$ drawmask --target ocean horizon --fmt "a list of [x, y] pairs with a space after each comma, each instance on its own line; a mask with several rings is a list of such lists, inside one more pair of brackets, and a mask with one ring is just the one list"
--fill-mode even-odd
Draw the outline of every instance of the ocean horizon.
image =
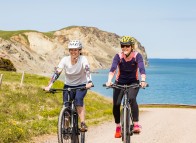
[[[140, 90], [137, 98], [138, 104], [171, 104], [192, 105], [196, 105], [196, 89], [194, 86], [196, 83], [196, 59], [187, 59], [189, 58], [181, 59], [170, 59], [154, 58], [150, 58], [149, 61], [149, 65], [146, 69], [147, 79], [145, 80], [149, 83], [149, 87]], [[95, 86], [91, 90], [96, 92], [104, 96], [112, 99], [112, 89], [106, 89], [106, 88], [102, 86], [107, 80], [109, 69], [105, 69], [107, 70], [98, 70], [97, 73], [92, 73], [92, 76], [93, 82]]]

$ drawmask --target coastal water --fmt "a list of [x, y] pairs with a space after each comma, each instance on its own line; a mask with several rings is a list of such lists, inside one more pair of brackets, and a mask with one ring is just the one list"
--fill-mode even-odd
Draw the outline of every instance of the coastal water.
[[[196, 105], [196, 59], [149, 59], [149, 67], [146, 68], [147, 78], [147, 82], [148, 82], [150, 86], [148, 88], [140, 90], [137, 99], [139, 104], [157, 104], [181, 104]], [[101, 86], [107, 81], [107, 78], [109, 70], [109, 69], [107, 70], [101, 70], [96, 73], [92, 74], [93, 82], [95, 86], [92, 90], [102, 95], [107, 97], [112, 98], [112, 89], [107, 89]]]

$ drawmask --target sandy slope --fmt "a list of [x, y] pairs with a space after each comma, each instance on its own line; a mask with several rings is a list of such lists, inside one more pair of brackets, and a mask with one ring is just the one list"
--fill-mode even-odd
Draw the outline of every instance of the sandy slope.
[[[132, 139], [132, 143], [195, 143], [196, 141], [196, 109], [184, 108], [141, 108], [140, 119], [140, 123], [142, 126], [142, 132], [138, 135], [133, 135], [131, 139]], [[115, 125], [113, 122], [108, 122], [96, 127], [91, 127], [86, 135], [86, 143], [122, 143], [121, 139], [115, 139], [114, 137]], [[57, 139], [56, 135], [50, 135], [46, 136], [43, 136], [35, 139], [34, 142], [37, 143], [57, 143]]]

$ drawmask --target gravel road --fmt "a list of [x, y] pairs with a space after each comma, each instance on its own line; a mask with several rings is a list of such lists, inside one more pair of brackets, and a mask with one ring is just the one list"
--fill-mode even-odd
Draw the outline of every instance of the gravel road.
[[[138, 135], [133, 135], [131, 138], [131, 143], [168, 143], [166, 142], [175, 143], [195, 143], [196, 141], [196, 109], [186, 108], [141, 108], [140, 111], [140, 123], [142, 126], [142, 132]], [[90, 127], [86, 135], [86, 143], [122, 143], [121, 139], [118, 139], [114, 138], [115, 125], [114, 122], [107, 122], [105, 123], [100, 125], [96, 127]], [[55, 135], [46, 135], [44, 136], [35, 138], [33, 142], [36, 143], [57, 143], [57, 136]]]

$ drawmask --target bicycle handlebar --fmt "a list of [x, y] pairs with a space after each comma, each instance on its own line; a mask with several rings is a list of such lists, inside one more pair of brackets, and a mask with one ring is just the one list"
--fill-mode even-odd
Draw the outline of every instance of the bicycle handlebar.
[[[79, 89], [80, 90], [84, 90], [88, 89], [84, 86], [79, 86], [81, 87], [70, 87], [62, 89], [60, 89], [56, 88], [58, 89], [52, 88], [47, 92], [52, 93], [57, 93], [59, 91], [60, 92], [67, 91], [71, 91]], [[95, 85], [91, 86], [94, 87], [94, 86]]]
[[52, 88], [48, 91], [51, 92], [64, 91], [70, 91], [79, 89], [80, 90], [85, 90], [87, 88], [84, 86], [80, 87], [72, 87], [74, 88], [70, 87], [72, 88], [68, 87], [70, 88], [60, 89], [56, 89]]
[[[106, 84], [103, 84], [103, 87], [107, 87], [107, 88], [118, 88], [118, 89], [136, 88], [139, 87], [139, 88], [143, 88], [143, 87], [141, 87], [141, 85], [140, 84], [132, 84], [132, 85], [127, 85], [125, 84], [125, 85], [113, 84], [111, 86], [106, 86]], [[146, 85], [146, 87], [149, 87], [149, 84]], [[145, 88], [144, 89], [145, 89]]]

